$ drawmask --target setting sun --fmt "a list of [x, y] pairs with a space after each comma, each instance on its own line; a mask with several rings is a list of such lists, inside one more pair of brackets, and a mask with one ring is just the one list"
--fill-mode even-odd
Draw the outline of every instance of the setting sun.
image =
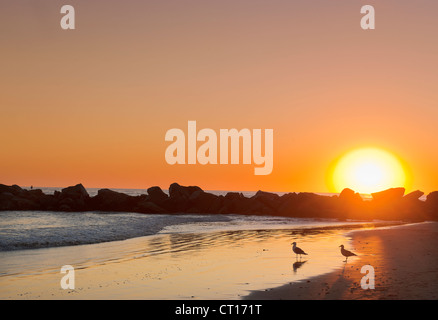
[[365, 148], [352, 151], [341, 157], [334, 167], [332, 177], [332, 182], [334, 191], [339, 192], [346, 188], [350, 188], [360, 193], [368, 194], [390, 188], [395, 187], [406, 187], [406, 182], [407, 178], [406, 171], [400, 161], [395, 156], [388, 152], [380, 149], [372, 148]]

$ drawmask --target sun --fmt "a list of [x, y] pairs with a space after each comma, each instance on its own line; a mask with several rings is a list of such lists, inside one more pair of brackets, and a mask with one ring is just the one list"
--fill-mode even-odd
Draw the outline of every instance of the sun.
[[331, 186], [334, 192], [340, 192], [345, 188], [350, 188], [357, 192], [364, 194], [368, 194], [394, 187], [406, 187], [407, 181], [407, 177], [406, 170], [401, 162], [397, 157], [390, 153], [381, 149], [375, 148], [363, 148], [348, 152], [340, 158], [334, 165], [331, 170]]

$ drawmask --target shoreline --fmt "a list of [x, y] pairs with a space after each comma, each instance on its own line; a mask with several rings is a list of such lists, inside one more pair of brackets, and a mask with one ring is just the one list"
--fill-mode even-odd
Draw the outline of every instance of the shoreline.
[[[75, 290], [63, 290], [58, 287], [62, 276], [57, 268], [42, 274], [30, 273], [0, 277], [0, 298], [5, 299], [165, 299], [187, 300], [200, 299], [255, 300], [346, 299], [350, 300], [373, 299], [437, 299], [438, 289], [438, 249], [434, 247], [438, 233], [438, 223], [434, 222], [390, 225], [386, 224], [358, 226], [339, 226], [331, 228], [292, 230], [277, 229], [267, 230], [241, 230], [194, 234], [164, 234], [156, 236], [135, 238], [118, 242], [117, 246], [104, 244], [56, 248], [48, 251], [58, 260], [50, 260], [54, 266], [72, 263], [76, 268], [77, 281]], [[62, 251], [66, 258], [77, 252], [82, 259], [82, 249], [88, 250], [90, 255], [109, 253], [112, 258], [116, 252], [124, 252], [128, 247], [134, 254], [121, 259], [83, 266], [75, 265], [73, 260], [66, 260], [58, 254]], [[376, 285], [375, 290], [364, 290], [360, 288], [361, 268], [365, 263], [375, 267]], [[309, 254], [300, 263], [290, 251], [290, 241], [297, 241]], [[348, 264], [342, 264], [343, 259], [337, 246], [341, 243], [359, 256], [348, 259]], [[423, 250], [415, 260], [410, 250], [419, 243]], [[48, 256], [43, 255], [38, 258], [45, 261]], [[399, 249], [407, 247], [407, 253]]]
[[[19, 274], [11, 274], [0, 277], [0, 296], [4, 299], [172, 299], [182, 300], [203, 299], [240, 299], [253, 290], [260, 290], [267, 286], [275, 287], [284, 283], [292, 276], [296, 281], [309, 278], [337, 268], [340, 263], [336, 257], [336, 244], [346, 239], [345, 234], [358, 228], [374, 228], [375, 223], [358, 224], [352, 225], [287, 229], [243, 230], [229, 230], [192, 234], [180, 233], [160, 234], [119, 241], [88, 245], [47, 248], [37, 252], [33, 250], [15, 251], [6, 252], [1, 262], [9, 264], [9, 270], [14, 265], [29, 266]], [[294, 264], [295, 258], [291, 251], [290, 241], [299, 241], [314, 254], [310, 268], [306, 265], [299, 271], [300, 266]], [[61, 290], [59, 286], [60, 275], [59, 268], [63, 265], [71, 265], [75, 267], [77, 280], [76, 289], [69, 291]], [[325, 257], [320, 254], [326, 250], [331, 253]]]
[[[301, 281], [289, 283], [279, 287], [262, 291], [254, 291], [242, 299], [249, 300], [386, 300], [409, 300], [413, 299], [430, 300], [438, 300], [438, 247], [436, 246], [438, 234], [438, 222], [423, 222], [396, 226], [377, 228], [373, 230], [356, 230], [348, 232], [346, 236], [351, 238], [347, 248], [359, 256], [349, 260], [343, 267], [329, 273]], [[374, 267], [375, 275], [375, 289], [362, 290], [360, 283], [363, 276], [360, 272], [363, 265], [370, 265]], [[339, 259], [343, 258], [339, 252]]]
[[[91, 239], [87, 240], [81, 239], [80, 241], [75, 238], [63, 243], [58, 240], [52, 243], [50, 239], [40, 239], [41, 243], [26, 246], [23, 244], [15, 244], [10, 248], [0, 246], [0, 254], [4, 252], [13, 252], [23, 250], [50, 249], [54, 248], [73, 247], [81, 245], [89, 245], [109, 243], [163, 234], [166, 234], [165, 229], [170, 228], [174, 228], [182, 225], [196, 223], [235, 223], [233, 219], [238, 219], [243, 216], [238, 214], [195, 214], [182, 213], [177, 215], [173, 214], [144, 214], [133, 212], [107, 212], [92, 211], [77, 213], [81, 215], [100, 215], [106, 219], [111, 215], [115, 216], [128, 214], [146, 219], [153, 218], [172, 218], [177, 217], [181, 220], [172, 223], [166, 222], [161, 225], [162, 229], [156, 230], [147, 230], [145, 234], [127, 234], [120, 233], [115, 238]], [[295, 219], [301, 221], [299, 225], [287, 225], [273, 224], [270, 226], [261, 226], [253, 225], [234, 227], [216, 227], [216, 229], [205, 230], [196, 230], [189, 228], [182, 231], [170, 231], [170, 233], [202, 233], [235, 231], [266, 230], [283, 229], [292, 231], [301, 230], [303, 234], [316, 231], [342, 230], [346, 232], [350, 230], [402, 225], [406, 224], [406, 222], [400, 221], [377, 221], [355, 220], [346, 220], [323, 218], [306, 218], [278, 217], [254, 215], [243, 215], [248, 218], [262, 218]], [[62, 217], [69, 214], [72, 218], [76, 213], [65, 213], [53, 211], [35, 211], [36, 215], [43, 214], [53, 214]], [[32, 213], [34, 211], [0, 211], [0, 219], [4, 212], [13, 214]], [[69, 220], [64, 223], [74, 223]], [[111, 225], [104, 227], [114, 227]], [[197, 217], [192, 220], [191, 217]], [[66, 235], [63, 236], [65, 241]]]

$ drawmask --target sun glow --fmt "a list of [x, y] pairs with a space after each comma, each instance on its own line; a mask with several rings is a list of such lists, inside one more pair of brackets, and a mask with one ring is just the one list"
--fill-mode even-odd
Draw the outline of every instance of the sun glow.
[[332, 170], [331, 179], [332, 186], [335, 192], [340, 192], [345, 188], [349, 188], [360, 193], [368, 194], [394, 187], [406, 187], [407, 179], [406, 171], [399, 159], [390, 153], [381, 149], [371, 148], [365, 148], [352, 151], [341, 157], [335, 164]]

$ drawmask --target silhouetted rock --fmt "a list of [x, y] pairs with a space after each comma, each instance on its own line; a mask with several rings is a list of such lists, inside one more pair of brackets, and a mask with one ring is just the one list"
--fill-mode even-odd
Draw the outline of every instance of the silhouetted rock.
[[276, 213], [276, 209], [279, 205], [279, 203], [277, 203], [269, 202], [265, 197], [262, 202], [261, 199], [263, 197], [252, 197], [246, 200], [245, 199], [244, 205], [245, 209], [241, 210], [243, 214], [256, 215], [275, 215]]
[[165, 210], [156, 204], [152, 202], [147, 199], [144, 199], [138, 203], [134, 210], [135, 212], [146, 213], [166, 213], [166, 210]]
[[357, 193], [351, 189], [347, 188], [346, 188], [340, 193], [339, 198], [341, 201], [350, 203], [353, 202], [353, 203], [359, 201], [359, 202], [363, 201], [362, 198], [359, 193]]
[[88, 200], [90, 199], [88, 193], [81, 183], [76, 185], [68, 187], [61, 190], [61, 192], [59, 195], [59, 211], [81, 211], [87, 209]]
[[0, 184], [0, 194], [5, 193], [10, 193], [14, 195], [15, 196], [17, 196], [23, 193], [24, 191], [22, 188], [17, 185], [8, 186], [6, 185]]
[[385, 201], [392, 202], [390, 201], [400, 200], [403, 196], [405, 192], [405, 188], [400, 187], [398, 188], [392, 188], [379, 192], [373, 193], [371, 194], [374, 200], [379, 201]]
[[432, 192], [427, 196], [426, 202], [418, 199], [424, 194], [417, 190], [404, 196], [405, 188], [394, 188], [372, 194], [373, 199], [364, 201], [359, 194], [348, 188], [344, 189], [339, 196], [323, 196], [312, 193], [290, 193], [280, 196], [275, 193], [259, 191], [253, 196], [249, 198], [238, 192], [230, 192], [223, 196], [219, 196], [203, 191], [199, 186], [182, 186], [174, 182], [169, 188], [169, 196], [162, 191], [160, 187], [155, 186], [148, 189], [148, 195], [132, 196], [107, 189], [101, 189], [96, 196], [90, 197], [82, 184], [65, 188], [61, 192], [57, 191], [52, 195], [44, 194], [40, 189], [26, 190], [16, 185], [10, 186], [0, 184], [0, 210], [34, 210], [73, 211], [77, 212], [94, 210], [105, 211], [135, 212], [155, 214], [164, 213], [236, 214], [255, 215], [275, 215], [291, 217], [322, 218], [355, 219], [370, 220], [374, 219], [415, 221], [438, 220], [438, 191]]
[[177, 183], [172, 183], [169, 188], [169, 192], [170, 198], [179, 199], [183, 198], [184, 199], [189, 199], [189, 198], [193, 192], [198, 191], [203, 191], [200, 187], [196, 186], [182, 186]]
[[217, 198], [213, 201], [211, 206], [210, 208], [210, 212], [213, 213], [219, 213], [219, 212], [223, 206], [224, 198], [224, 196], [220, 195], [221, 196], [217, 196]]
[[210, 193], [207, 193], [201, 190], [197, 190], [192, 193], [191, 194], [188, 200], [189, 200], [189, 207], [188, 212], [193, 213], [212, 213], [211, 209], [215, 203], [215, 201], [219, 197]]
[[279, 208], [278, 209], [278, 214], [284, 216], [294, 216], [294, 211], [298, 203], [298, 194], [296, 193], [288, 193], [281, 196], [280, 201], [281, 199], [281, 204]]
[[363, 200], [359, 193], [356, 192], [349, 188], [345, 188], [340, 194], [338, 198], [339, 206], [338, 210], [339, 212], [339, 218], [344, 220], [349, 219], [358, 219], [363, 213], [364, 209], [363, 204]]
[[10, 199], [14, 198], [14, 194], [13, 194], [9, 192], [2, 192], [4, 193], [0, 193], [0, 199], [5, 200], [12, 200]]
[[73, 199], [82, 199], [84, 200], [89, 198], [89, 194], [88, 193], [82, 184], [76, 184], [78, 185], [68, 187], [61, 190], [61, 197], [67, 197]]
[[172, 183], [169, 188], [169, 199], [167, 199], [160, 205], [165, 209], [169, 211], [169, 212], [180, 213], [186, 212], [189, 208], [194, 204], [189, 201], [190, 197], [194, 192], [198, 191], [203, 192], [202, 188], [195, 186], [182, 186], [177, 183]]
[[58, 207], [60, 211], [64, 211], [68, 212], [75, 211], [76, 208], [83, 205], [83, 203], [81, 203], [78, 205], [76, 201], [71, 198], [66, 197], [59, 201], [58, 206], [60, 207]]
[[265, 206], [272, 209], [274, 211], [276, 211], [280, 205], [280, 197], [278, 194], [266, 192], [260, 190], [250, 199], [260, 202]]
[[425, 203], [429, 213], [432, 214], [432, 218], [433, 218], [436, 220], [438, 220], [438, 191], [435, 191], [428, 194], [428, 195]]
[[420, 191], [421, 190], [417, 190], [412, 192], [408, 194], [406, 194], [403, 198], [403, 199], [408, 200], [417, 200], [424, 195], [424, 192]]
[[137, 204], [140, 200], [139, 197], [135, 197], [127, 195], [123, 193], [118, 192], [108, 189], [101, 189], [95, 197], [94, 196], [90, 202], [92, 210], [109, 211], [124, 211], [126, 212], [133, 211], [133, 209]]
[[168, 195], [164, 193], [160, 187], [156, 186], [155, 186], [148, 189], [147, 190], [149, 197], [150, 201], [151, 201], [156, 204], [160, 205], [161, 204], [167, 199], [168, 199]]
[[230, 213], [237, 214], [242, 214], [249, 209], [245, 205], [245, 203], [247, 203], [248, 198], [244, 197], [243, 194], [236, 192], [228, 192], [225, 196], [223, 201], [223, 205], [221, 209], [220, 208], [219, 213], [226, 214]]
[[278, 213], [283, 216], [300, 217], [323, 218], [330, 216], [330, 212], [334, 209], [335, 203], [331, 197], [327, 197], [318, 195], [317, 194], [304, 192], [305, 193], [289, 193], [282, 196], [282, 205], [278, 208]]

